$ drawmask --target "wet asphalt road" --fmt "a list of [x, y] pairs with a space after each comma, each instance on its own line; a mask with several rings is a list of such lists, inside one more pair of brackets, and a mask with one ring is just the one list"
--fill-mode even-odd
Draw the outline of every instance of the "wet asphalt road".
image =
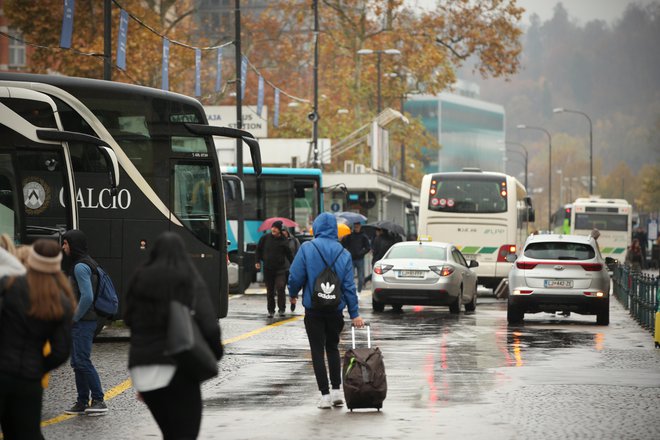
[[[638, 326], [613, 297], [611, 304], [611, 323], [608, 327], [595, 326], [595, 317], [576, 315], [565, 317], [546, 314], [527, 315], [524, 326], [507, 327], [505, 301], [481, 296], [475, 314], [450, 315], [447, 308], [407, 307], [399, 315], [389, 309], [377, 315], [371, 312], [369, 292], [363, 292], [360, 303], [363, 317], [372, 323], [372, 338], [384, 353], [390, 390], [382, 412], [316, 409], [318, 396], [300, 309], [282, 319], [267, 320], [264, 295], [234, 296], [230, 301], [230, 316], [221, 322], [226, 349], [219, 377], [203, 384], [204, 410], [200, 439], [303, 439], [308, 438], [423, 439], [440, 438], [501, 439], [660, 439], [660, 350], [654, 350], [652, 334]], [[127, 342], [95, 343], [94, 360], [109, 398], [110, 415], [95, 418], [62, 416], [64, 409], [76, 399], [71, 370], [67, 365], [54, 373], [44, 399], [44, 434], [47, 439], [113, 439], [160, 438], [159, 431], [145, 406], [136, 400], [126, 372]], [[340, 351], [350, 345], [350, 327], [346, 327]]]

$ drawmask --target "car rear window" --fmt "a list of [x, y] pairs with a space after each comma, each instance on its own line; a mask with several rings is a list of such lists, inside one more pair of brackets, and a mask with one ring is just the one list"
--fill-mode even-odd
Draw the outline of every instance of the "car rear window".
[[417, 246], [403, 246], [391, 248], [385, 258], [391, 259], [396, 258], [432, 259], [441, 260], [446, 260], [446, 252], [445, 248], [437, 247], [415, 245]]
[[532, 243], [527, 246], [524, 251], [524, 255], [529, 258], [538, 259], [571, 260], [584, 260], [593, 259], [596, 255], [593, 247], [589, 244], [568, 242], [541, 242], [537, 243]]

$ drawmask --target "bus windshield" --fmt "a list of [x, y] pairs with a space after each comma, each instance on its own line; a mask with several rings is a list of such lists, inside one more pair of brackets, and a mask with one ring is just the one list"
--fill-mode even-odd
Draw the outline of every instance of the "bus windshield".
[[624, 232], [628, 230], [628, 215], [593, 213], [575, 213], [575, 230], [591, 230], [595, 228], [601, 231], [617, 231]]
[[428, 210], [457, 213], [501, 213], [507, 211], [507, 196], [506, 179], [490, 176], [478, 176], [470, 177], [463, 174], [459, 176], [444, 175], [434, 177], [431, 184]]

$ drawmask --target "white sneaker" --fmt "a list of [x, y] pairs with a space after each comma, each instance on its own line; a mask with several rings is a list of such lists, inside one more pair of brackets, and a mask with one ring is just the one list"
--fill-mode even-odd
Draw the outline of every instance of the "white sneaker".
[[331, 389], [330, 394], [330, 399], [332, 403], [333, 406], [343, 406], [343, 401], [342, 394], [341, 390], [337, 389]]
[[325, 394], [324, 396], [323, 394], [317, 406], [317, 407], [321, 409], [328, 409], [332, 407], [331, 399], [330, 398], [330, 394]]

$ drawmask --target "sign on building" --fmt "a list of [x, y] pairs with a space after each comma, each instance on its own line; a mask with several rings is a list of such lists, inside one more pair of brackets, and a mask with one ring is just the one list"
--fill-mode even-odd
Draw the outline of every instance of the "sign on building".
[[[264, 105], [262, 111], [262, 116], [257, 115], [256, 106], [242, 106], [242, 129], [247, 131], [257, 138], [264, 138], [268, 137], [268, 108]], [[236, 106], [203, 106], [210, 125], [237, 128]]]

